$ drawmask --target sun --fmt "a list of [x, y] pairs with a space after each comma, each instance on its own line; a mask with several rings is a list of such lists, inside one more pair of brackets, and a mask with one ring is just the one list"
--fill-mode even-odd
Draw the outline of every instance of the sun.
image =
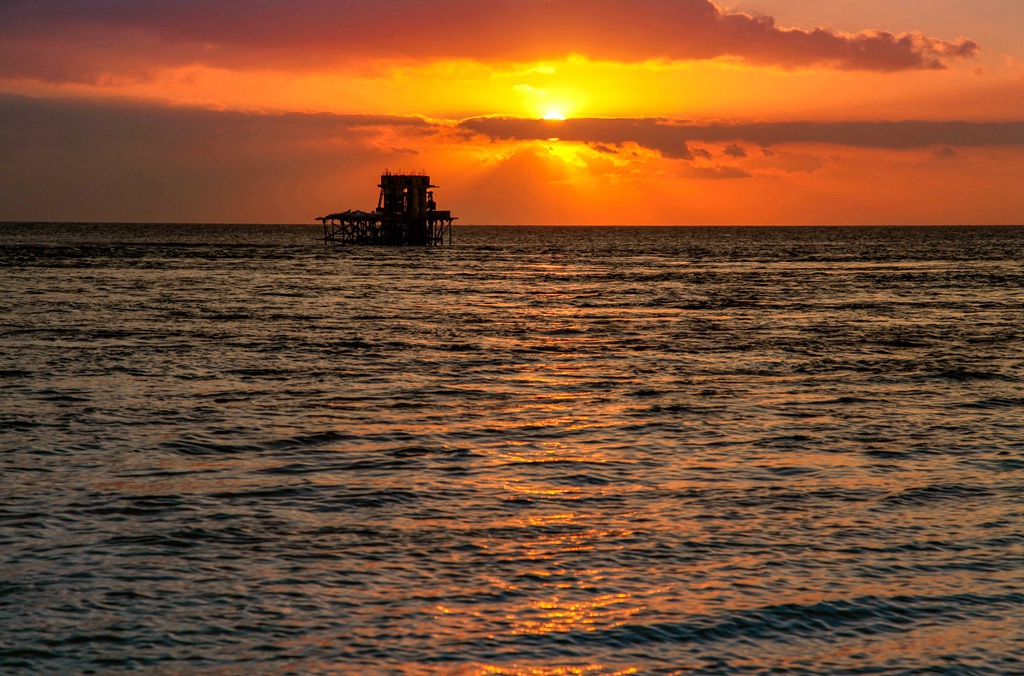
[[555, 110], [550, 110], [544, 114], [542, 119], [547, 120], [552, 120], [563, 121], [566, 119], [564, 115], [561, 111]]

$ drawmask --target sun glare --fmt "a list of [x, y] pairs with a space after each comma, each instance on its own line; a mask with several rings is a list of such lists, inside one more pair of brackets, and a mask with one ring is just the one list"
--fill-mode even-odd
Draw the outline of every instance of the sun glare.
[[555, 110], [551, 110], [544, 114], [543, 119], [546, 120], [554, 120], [563, 121], [567, 118], [559, 111]]

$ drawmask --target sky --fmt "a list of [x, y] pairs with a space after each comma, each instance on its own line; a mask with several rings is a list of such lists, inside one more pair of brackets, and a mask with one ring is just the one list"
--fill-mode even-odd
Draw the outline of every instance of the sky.
[[296, 0], [0, 0], [0, 221], [307, 223], [330, 212], [374, 208], [383, 171], [428, 173], [437, 185], [438, 208], [452, 210], [462, 224], [1020, 224], [1024, 220], [1024, 2], [1016, 0], [593, 0]]

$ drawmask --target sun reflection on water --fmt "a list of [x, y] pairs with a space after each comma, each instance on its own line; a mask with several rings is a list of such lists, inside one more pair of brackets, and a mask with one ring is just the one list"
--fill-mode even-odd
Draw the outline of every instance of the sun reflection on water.
[[540, 634], [563, 633], [574, 631], [593, 631], [598, 628], [610, 628], [626, 624], [630, 618], [643, 612], [644, 606], [635, 604], [630, 594], [608, 594], [578, 601], [555, 598], [537, 602], [532, 607], [532, 614], [525, 616], [506, 616], [514, 625], [513, 634]]
[[597, 672], [605, 676], [626, 676], [639, 673], [637, 669], [632, 667], [613, 671], [608, 671], [606, 667], [599, 665], [552, 667], [527, 667], [516, 665], [503, 666], [491, 665], [485, 666], [471, 672], [480, 676], [495, 674], [500, 674], [510, 676], [583, 676]]

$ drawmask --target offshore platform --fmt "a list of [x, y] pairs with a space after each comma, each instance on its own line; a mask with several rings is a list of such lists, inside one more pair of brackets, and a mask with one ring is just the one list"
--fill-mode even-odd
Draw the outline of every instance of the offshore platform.
[[370, 212], [355, 210], [346, 211], [315, 218], [323, 224], [323, 240], [325, 244], [359, 244], [401, 246], [425, 246], [444, 245], [446, 237], [451, 246], [452, 222], [457, 219], [451, 216], [451, 212], [437, 210], [432, 189], [439, 187], [431, 184], [429, 176], [421, 174], [396, 174], [386, 171], [381, 177], [379, 198], [377, 208]]

